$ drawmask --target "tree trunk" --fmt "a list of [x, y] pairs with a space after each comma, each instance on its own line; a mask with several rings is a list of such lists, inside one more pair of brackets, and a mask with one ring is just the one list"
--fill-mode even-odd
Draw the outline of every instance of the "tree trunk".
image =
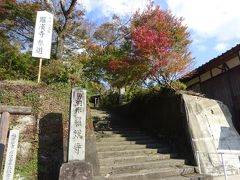
[[57, 45], [56, 50], [56, 59], [62, 59], [64, 48], [64, 37], [62, 35], [58, 35]]

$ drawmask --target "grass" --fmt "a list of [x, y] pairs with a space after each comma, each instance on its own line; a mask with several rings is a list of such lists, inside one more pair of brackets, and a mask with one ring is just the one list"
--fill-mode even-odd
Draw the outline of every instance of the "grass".
[[4, 80], [4, 82], [9, 83], [15, 85], [28, 85], [35, 86], [39, 86], [40, 84], [34, 81], [26, 80]]
[[37, 179], [38, 171], [38, 158], [37, 147], [35, 147], [33, 152], [33, 156], [32, 159], [25, 164], [20, 164], [22, 165], [17, 164], [15, 168], [15, 177], [13, 178], [17, 179], [20, 179], [24, 177], [25, 180], [25, 178], [32, 179]]
[[[0, 104], [8, 105], [21, 106], [31, 106], [33, 109], [33, 113], [36, 117], [41, 118], [45, 116], [50, 113], [62, 114], [63, 120], [63, 140], [66, 144], [67, 140], [68, 128], [69, 110], [70, 100], [71, 86], [68, 84], [53, 84], [49, 85], [43, 84], [37, 84], [36, 82], [26, 81], [21, 80], [19, 81], [0, 81]], [[43, 174], [47, 171], [46, 166], [38, 166], [40, 161], [38, 162], [39, 149], [38, 144], [39, 137], [38, 130], [34, 132], [30, 132], [25, 135], [26, 139], [25, 140], [29, 142], [33, 142], [31, 158], [29, 161], [23, 163], [20, 158], [16, 163], [15, 174], [15, 179], [37, 179], [39, 174], [43, 173]], [[49, 147], [45, 143], [46, 149], [51, 149], [52, 153], [58, 150], [58, 147]], [[13, 120], [9, 125], [14, 128], [15, 124]], [[89, 130], [91, 127], [89, 124], [87, 127]], [[35, 138], [34, 143], [32, 137], [34, 136]], [[53, 132], [54, 134], [54, 127]]]
[[[0, 82], [0, 104], [8, 105], [21, 106], [31, 106], [33, 109], [33, 115], [40, 118], [45, 116], [47, 114], [52, 112], [57, 113], [61, 113], [63, 116], [63, 121], [67, 122], [68, 118], [71, 86], [64, 84], [54, 84], [50, 85], [42, 84], [38, 85], [37, 83], [28, 81], [24, 81], [4, 81]], [[32, 142], [33, 140], [32, 138], [33, 136], [37, 138], [35, 142], [33, 142], [31, 158], [29, 161], [21, 162], [21, 158], [16, 161], [15, 174], [15, 179], [38, 179], [38, 173], [39, 168], [45, 168], [43, 167], [38, 167], [38, 148], [39, 150], [38, 143], [38, 137], [39, 139], [38, 131], [34, 132], [29, 132], [30, 134], [26, 136], [28, 142]], [[10, 126], [14, 128], [16, 124], [13, 120], [11, 123], [10, 121]]]
[[21, 93], [18, 92], [20, 91], [16, 91], [2, 90], [0, 93], [0, 104], [10, 105], [19, 106], [31, 106], [33, 109], [33, 114], [37, 114], [39, 110], [39, 96], [37, 92], [32, 91]]

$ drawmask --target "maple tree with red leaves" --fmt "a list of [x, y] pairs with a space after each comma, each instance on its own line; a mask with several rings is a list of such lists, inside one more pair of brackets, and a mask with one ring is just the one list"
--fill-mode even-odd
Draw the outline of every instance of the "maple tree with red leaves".
[[103, 80], [109, 83], [112, 87], [116, 87], [120, 88], [129, 85], [143, 83], [153, 86], [164, 85], [174, 89], [173, 84], [177, 79], [190, 70], [192, 62], [191, 55], [188, 48], [191, 42], [189, 38], [191, 34], [187, 31], [187, 27], [183, 23], [183, 19], [175, 16], [169, 11], [160, 9], [160, 7], [151, 3], [142, 11], [137, 11], [130, 20], [126, 22], [118, 17], [114, 16], [111, 22], [108, 22], [99, 26], [94, 33], [94, 39], [91, 43], [95, 44], [93, 48], [87, 48], [89, 60], [85, 68], [86, 72], [90, 78], [90, 80]]
[[[109, 61], [109, 66], [113, 73], [125, 75], [125, 74], [129, 75], [129, 71], [132, 71], [137, 68], [142, 67], [135, 73], [130, 74], [136, 77], [129, 78], [133, 81], [142, 80], [153, 81], [160, 85], [166, 85], [172, 87], [171, 83], [188, 71], [192, 63], [192, 59], [188, 47], [191, 42], [189, 39], [190, 35], [185, 25], [183, 25], [183, 19], [175, 17], [170, 11], [161, 10], [159, 6], [154, 7], [153, 2], [142, 12], [136, 12], [131, 22], [129, 35], [127, 38], [131, 45], [130, 52], [131, 56], [115, 59]], [[133, 63], [133, 58], [135, 62]]]

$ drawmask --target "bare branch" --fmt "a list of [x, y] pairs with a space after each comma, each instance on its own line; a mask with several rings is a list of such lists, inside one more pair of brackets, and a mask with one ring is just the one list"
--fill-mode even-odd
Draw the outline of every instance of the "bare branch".
[[19, 35], [25, 38], [26, 39], [27, 39], [32, 41], [33, 39], [33, 38], [26, 36], [25, 33], [22, 33], [16, 30], [13, 29], [10, 31], [14, 32]]
[[70, 14], [75, 6], [77, 2], [77, 0], [72, 0], [69, 8], [66, 12], [66, 13], [65, 17], [70, 15]]
[[65, 14], [66, 13], [65, 8], [65, 0], [61, 0], [60, 3], [61, 9], [65, 17], [66, 17]]

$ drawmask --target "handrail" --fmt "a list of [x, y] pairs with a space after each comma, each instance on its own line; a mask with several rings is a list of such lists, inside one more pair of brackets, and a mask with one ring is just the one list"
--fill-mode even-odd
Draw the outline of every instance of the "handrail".
[[205, 152], [197, 151], [195, 152], [200, 153], [205, 154], [203, 153], [208, 154], [222, 154], [235, 155], [240, 155], [240, 151], [239, 153], [233, 152], [230, 153], [226, 152]]
[[[225, 180], [229, 180], [228, 179], [226, 168], [224, 157], [223, 155], [239, 155], [240, 157], [240, 153], [232, 152], [233, 153], [223, 152], [204, 152], [196, 151], [197, 165], [198, 163], [199, 174], [203, 173], [201, 171], [201, 167], [200, 154], [206, 154], [210, 155], [211, 154], [215, 154], [220, 155], [221, 159], [221, 161], [224, 173]], [[238, 175], [239, 173], [239, 168], [238, 170]]]

